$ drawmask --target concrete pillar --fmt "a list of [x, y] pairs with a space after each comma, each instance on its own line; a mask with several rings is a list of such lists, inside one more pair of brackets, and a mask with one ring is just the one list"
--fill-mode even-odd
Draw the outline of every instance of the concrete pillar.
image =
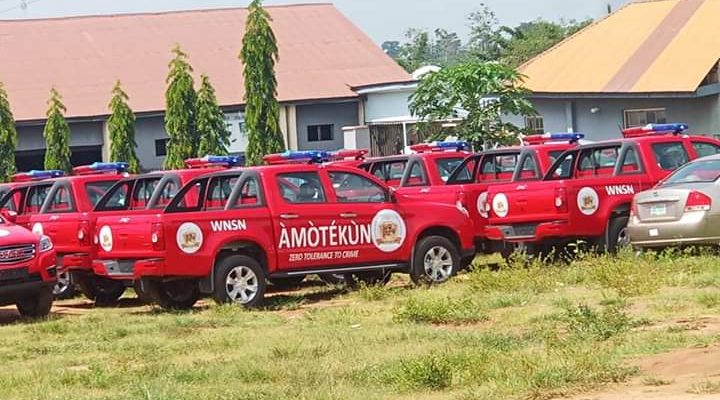
[[104, 120], [102, 126], [102, 146], [101, 153], [103, 162], [110, 162], [110, 151], [111, 141], [110, 137], [108, 120]]
[[574, 105], [572, 101], [565, 101], [565, 119], [566, 131], [569, 133], [574, 133], [576, 128], [575, 125], [574, 109]]
[[285, 128], [286, 148], [290, 150], [297, 150], [298, 148], [297, 114], [296, 107], [295, 105], [288, 105], [284, 107], [285, 111]]

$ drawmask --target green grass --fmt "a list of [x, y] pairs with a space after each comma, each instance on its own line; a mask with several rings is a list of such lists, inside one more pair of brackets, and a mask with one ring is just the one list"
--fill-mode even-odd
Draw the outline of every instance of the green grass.
[[[688, 321], [699, 319], [720, 306], [715, 290], [720, 282], [720, 263], [709, 254], [666, 253], [654, 255], [623, 254], [616, 258], [582, 255], [570, 264], [550, 265], [521, 258], [492, 272], [479, 261], [475, 269], [444, 285], [414, 288], [405, 277], [396, 277], [389, 287], [363, 286], [354, 291], [321, 285], [271, 298], [264, 309], [256, 311], [211, 304], [186, 313], [169, 313], [150, 307], [83, 310], [81, 314], [64, 314], [34, 322], [17, 320], [10, 311], [0, 310], [0, 361], [0, 391], [2, 399], [169, 399], [547, 399], [589, 390], [603, 385], [624, 381], [639, 373], [630, 360], [679, 348], [707, 346], [720, 340], [719, 336], [693, 328]], [[718, 389], [712, 381], [691, 389], [704, 394]], [[666, 384], [649, 376], [642, 381], [651, 387]], [[77, 299], [62, 304], [78, 304]]]

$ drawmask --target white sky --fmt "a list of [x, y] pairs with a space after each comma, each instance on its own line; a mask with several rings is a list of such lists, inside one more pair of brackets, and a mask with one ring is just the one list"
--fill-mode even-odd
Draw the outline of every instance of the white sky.
[[[466, 15], [477, 9], [482, 0], [265, 0], [265, 4], [281, 4], [319, 2], [331, 2], [375, 40], [380, 43], [386, 40], [400, 40], [404, 31], [411, 27], [432, 29], [443, 28], [457, 32], [463, 37], [467, 36]], [[28, 5], [24, 11], [20, 6], [23, 0], [0, 0], [0, 19], [37, 18], [93, 14], [99, 14], [226, 7], [247, 6], [249, 0], [24, 0]], [[483, 0], [496, 13], [503, 25], [513, 25], [538, 18], [553, 20], [595, 18], [604, 14], [608, 3], [617, 8], [630, 0]]]

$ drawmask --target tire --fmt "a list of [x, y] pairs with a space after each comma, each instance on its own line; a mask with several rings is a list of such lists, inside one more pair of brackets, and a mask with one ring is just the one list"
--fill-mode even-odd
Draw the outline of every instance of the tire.
[[304, 280], [306, 276], [300, 276], [296, 277], [271, 278], [267, 280], [275, 287], [281, 289], [286, 289], [295, 288], [299, 286]]
[[126, 288], [124, 282], [94, 275], [89, 275], [80, 279], [78, 283], [83, 294], [89, 299], [95, 301], [96, 305], [101, 306], [110, 306], [116, 304], [125, 291]]
[[217, 303], [222, 304], [232, 303], [241, 305], [247, 308], [252, 308], [260, 306], [262, 304], [266, 290], [266, 283], [265, 274], [258, 261], [250, 257], [242, 255], [232, 255], [221, 260], [216, 267], [214, 287], [214, 298]]
[[179, 311], [192, 309], [200, 297], [198, 282], [195, 280], [181, 279], [183, 280], [159, 281], [146, 281], [148, 288], [148, 292], [154, 301], [162, 308], [166, 310], [170, 310]]
[[460, 261], [459, 251], [451, 241], [442, 236], [429, 236], [421, 239], [417, 244], [411, 263], [410, 274], [412, 281], [416, 284], [437, 284], [446, 282], [455, 274], [458, 269]]
[[133, 283], [133, 288], [139, 300], [145, 303], [151, 303], [155, 300], [149, 287], [145, 287], [141, 284], [141, 280], [134, 280]]
[[337, 285], [345, 283], [345, 275], [343, 274], [318, 274], [319, 278], [324, 282], [329, 285]]
[[56, 299], [69, 299], [75, 297], [77, 294], [77, 289], [73, 280], [70, 273], [66, 271], [58, 274], [57, 278], [57, 282], [53, 288], [53, 294]]
[[16, 305], [19, 312], [24, 318], [39, 318], [47, 316], [50, 312], [54, 298], [52, 286], [48, 288], [44, 288], [40, 291], [35, 293], [31, 296], [26, 297], [18, 301]]
[[368, 286], [384, 286], [392, 279], [392, 271], [382, 270], [380, 271], [374, 271], [362, 272], [351, 274], [344, 274], [343, 278], [347, 287], [357, 287], [361, 283]]
[[627, 225], [630, 218], [626, 216], [621, 217], [617, 217], [610, 220], [607, 231], [606, 238], [606, 248], [608, 253], [615, 254], [621, 249], [630, 245], [627, 235]]

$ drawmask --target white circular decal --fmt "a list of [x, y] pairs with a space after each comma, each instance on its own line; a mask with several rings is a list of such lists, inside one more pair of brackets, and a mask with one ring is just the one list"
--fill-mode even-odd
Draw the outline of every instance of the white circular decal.
[[107, 252], [111, 251], [113, 247], [113, 238], [111, 228], [106, 225], [100, 229], [99, 234], [99, 243], [102, 249]]
[[499, 193], [493, 197], [492, 202], [492, 207], [494, 212], [497, 216], [502, 218], [508, 215], [509, 209], [508, 200], [505, 194]]
[[187, 222], [189, 223], [184, 223], [177, 229], [176, 240], [177, 244], [180, 250], [187, 254], [194, 254], [201, 248], [203, 241], [203, 234], [199, 226], [193, 223]]
[[599, 206], [599, 197], [597, 193], [593, 188], [588, 187], [584, 187], [578, 192], [577, 199], [577, 204], [580, 211], [585, 215], [592, 215], [598, 210]]
[[44, 231], [43, 227], [41, 223], [35, 223], [32, 228], [32, 232], [40, 236], [44, 235]]
[[401, 247], [406, 237], [406, 226], [401, 216], [393, 210], [381, 210], [374, 217], [371, 224], [371, 237], [374, 245], [380, 250], [387, 253], [395, 251]]
[[488, 218], [489, 216], [487, 208], [486, 210], [487, 203], [487, 199], [488, 195], [487, 192], [482, 192], [478, 197], [476, 206], [478, 212], [480, 216], [484, 218]]
[[6, 237], [10, 235], [10, 233], [9, 231], [4, 229], [0, 229], [0, 237]]

